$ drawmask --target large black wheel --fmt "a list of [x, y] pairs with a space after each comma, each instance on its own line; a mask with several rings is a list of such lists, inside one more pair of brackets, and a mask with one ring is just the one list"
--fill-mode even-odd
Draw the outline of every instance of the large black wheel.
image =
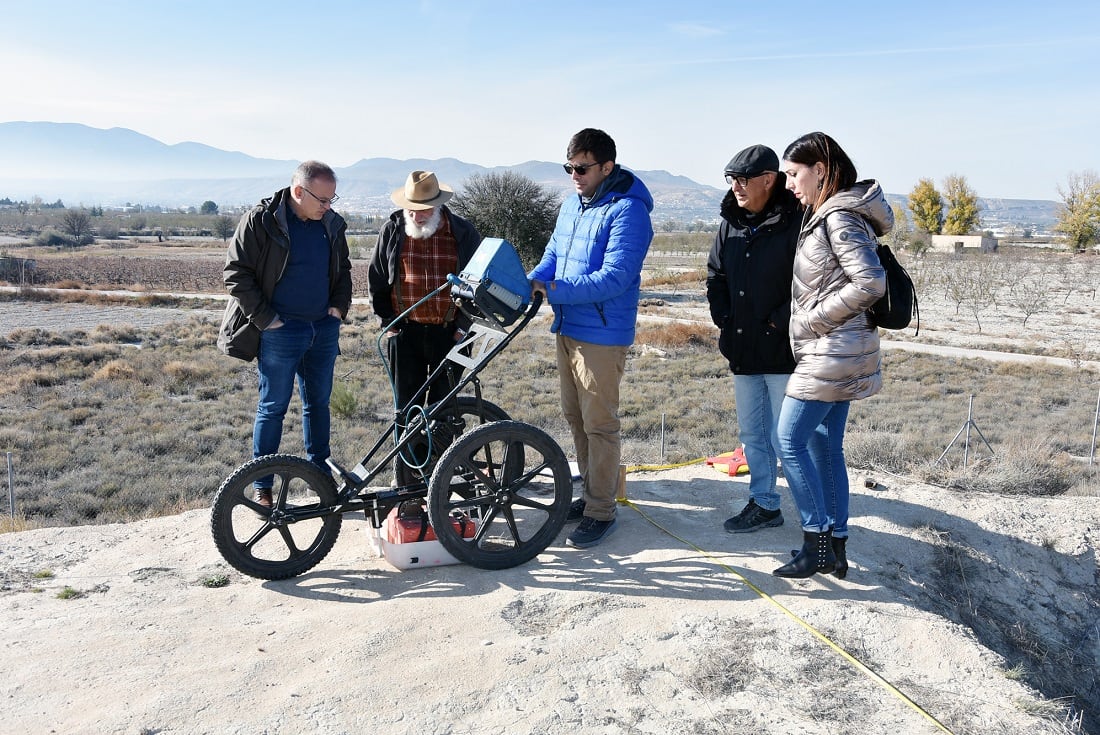
[[[247, 575], [268, 580], [286, 579], [301, 574], [318, 564], [332, 548], [340, 530], [343, 516], [328, 510], [338, 501], [333, 478], [305, 459], [289, 455], [270, 455], [255, 459], [243, 465], [224, 481], [216, 494], [212, 508], [211, 527], [215, 543], [222, 556], [231, 566]], [[268, 509], [255, 501], [253, 482], [269, 475], [273, 477], [273, 505]]]
[[481, 426], [458, 437], [437, 463], [429, 484], [429, 515], [438, 539], [447, 550], [460, 561], [485, 569], [501, 569], [519, 565], [541, 553], [556, 537], [564, 525], [571, 501], [572, 477], [564, 452], [549, 435], [534, 426], [514, 421], [500, 421]]
[[[422, 465], [413, 472], [422, 473], [426, 477], [430, 476], [438, 460], [459, 435], [476, 427], [490, 422], [511, 420], [509, 415], [498, 406], [488, 401], [480, 400], [473, 396], [457, 396], [447, 408], [429, 422], [431, 437], [430, 445], [422, 428], [417, 430], [418, 436], [402, 450], [402, 456], [409, 458], [417, 465]], [[433, 406], [428, 413], [434, 413], [439, 410]]]

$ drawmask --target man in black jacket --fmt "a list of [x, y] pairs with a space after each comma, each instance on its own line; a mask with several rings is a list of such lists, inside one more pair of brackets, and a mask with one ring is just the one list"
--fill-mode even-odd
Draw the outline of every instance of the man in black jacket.
[[741, 150], [725, 167], [725, 177], [731, 188], [721, 204], [722, 221], [708, 260], [707, 294], [712, 320], [721, 331], [718, 345], [733, 373], [739, 436], [750, 471], [750, 499], [741, 513], [725, 521], [724, 528], [734, 534], [783, 525], [779, 495], [776, 490], [778, 446], [777, 425], [787, 381], [796, 366], [788, 336], [793, 262], [801, 220], [798, 202], [786, 188], [776, 152], [761, 144]]
[[[294, 172], [290, 186], [261, 201], [241, 219], [227, 253], [223, 277], [231, 297], [219, 336], [219, 345], [227, 354], [247, 360], [257, 358], [259, 396], [253, 430], [253, 457], [258, 457], [278, 452], [285, 417], [297, 379], [302, 402], [304, 446], [308, 459], [328, 473], [325, 460], [330, 456], [330, 401], [336, 357], [339, 353], [339, 330], [351, 306], [352, 282], [345, 220], [331, 209], [337, 197], [336, 178], [332, 168], [318, 161], [305, 161]], [[273, 505], [272, 476], [255, 481], [255, 501], [268, 509]]]
[[[390, 326], [387, 350], [395, 391], [396, 410], [404, 410], [431, 373], [439, 366], [459, 338], [456, 309], [447, 288], [417, 306], [422, 299], [446, 281], [447, 274], [458, 274], [469, 261], [482, 239], [473, 225], [448, 209], [445, 204], [454, 195], [451, 188], [439, 182], [433, 172], [413, 171], [407, 178], [405, 186], [394, 191], [390, 199], [402, 209], [393, 212], [378, 236], [368, 271], [369, 289], [373, 307], [383, 326]], [[452, 364], [452, 372], [435, 381], [418, 403], [431, 404], [441, 399], [454, 385], [460, 367]], [[405, 486], [413, 478], [399, 457], [394, 471], [398, 483]], [[396, 317], [415, 306], [405, 318], [394, 324]]]

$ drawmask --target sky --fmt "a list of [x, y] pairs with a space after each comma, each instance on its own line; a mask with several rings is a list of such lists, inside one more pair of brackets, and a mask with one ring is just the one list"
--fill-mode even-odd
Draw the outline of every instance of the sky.
[[366, 158], [452, 158], [487, 166], [563, 160], [569, 136], [585, 127], [602, 128], [616, 140], [619, 163], [636, 170], [660, 169], [723, 188], [723, 165], [743, 147], [764, 142], [779, 153], [799, 135], [820, 129], [834, 137], [854, 161], [861, 177], [878, 179], [889, 193], [907, 194], [920, 179], [962, 175], [980, 197], [1057, 199], [1070, 174], [1100, 167], [1100, 4], [1086, 0], [1027, 2], [864, 2], [645, 0], [614, 2], [467, 0], [283, 2], [279, 0], [40, 2], [4, 0], [0, 3], [0, 121], [49, 121], [131, 129], [169, 144], [191, 141], [267, 159], [319, 159], [339, 168]]

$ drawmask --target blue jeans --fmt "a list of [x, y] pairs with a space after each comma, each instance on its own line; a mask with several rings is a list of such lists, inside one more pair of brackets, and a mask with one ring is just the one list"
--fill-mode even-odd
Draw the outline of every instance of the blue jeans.
[[770, 511], [779, 510], [781, 499], [776, 490], [779, 418], [789, 374], [766, 374], [762, 375], [734, 375], [735, 399], [740, 441], [744, 446], [744, 454], [750, 470], [750, 496], [758, 506]]
[[[259, 394], [253, 433], [253, 456], [258, 457], [279, 452], [284, 420], [290, 402], [296, 376], [302, 403], [303, 438], [307, 458], [328, 473], [325, 461], [330, 455], [330, 399], [333, 383], [335, 361], [339, 351], [339, 335], [340, 321], [337, 317], [327, 316], [315, 322], [287, 320], [281, 328], [262, 331], [258, 360]], [[256, 481], [255, 487], [271, 487], [271, 476]]]
[[779, 441], [784, 473], [800, 513], [802, 530], [810, 532], [825, 532], [832, 528], [833, 536], [843, 538], [848, 537], [849, 485], [843, 450], [844, 433], [849, 410], [849, 402], [802, 401], [788, 396], [784, 399], [779, 420]]

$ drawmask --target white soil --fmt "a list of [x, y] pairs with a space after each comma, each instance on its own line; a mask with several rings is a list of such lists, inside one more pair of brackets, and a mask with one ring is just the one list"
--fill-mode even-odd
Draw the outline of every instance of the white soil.
[[[872, 490], [855, 481], [849, 577], [784, 580], [770, 574], [801, 543], [796, 512], [784, 493], [785, 526], [742, 535], [725, 534], [721, 522], [746, 502], [747, 477], [729, 478], [702, 464], [629, 476], [631, 505], [620, 506], [618, 529], [601, 545], [583, 552], [566, 547], [563, 534], [538, 559], [512, 570], [486, 571], [462, 565], [400, 571], [373, 555], [363, 515], [347, 516], [334, 551], [311, 572], [284, 582], [262, 582], [234, 572], [216, 553], [204, 510], [123, 525], [41, 529], [0, 536], [2, 732], [19, 733], [896, 733], [1054, 733], [1066, 731], [1041, 710], [1052, 709], [967, 627], [944, 616], [944, 597], [968, 596], [986, 609], [1018, 610], [1038, 636], [1056, 640], [1059, 615], [1096, 615], [1100, 509], [1094, 498], [965, 497], [922, 485], [888, 480]], [[955, 555], [965, 564], [964, 587], [943, 588], [935, 570]], [[229, 586], [210, 589], [203, 581], [227, 574]], [[58, 596], [66, 587], [83, 594], [67, 600]]]

